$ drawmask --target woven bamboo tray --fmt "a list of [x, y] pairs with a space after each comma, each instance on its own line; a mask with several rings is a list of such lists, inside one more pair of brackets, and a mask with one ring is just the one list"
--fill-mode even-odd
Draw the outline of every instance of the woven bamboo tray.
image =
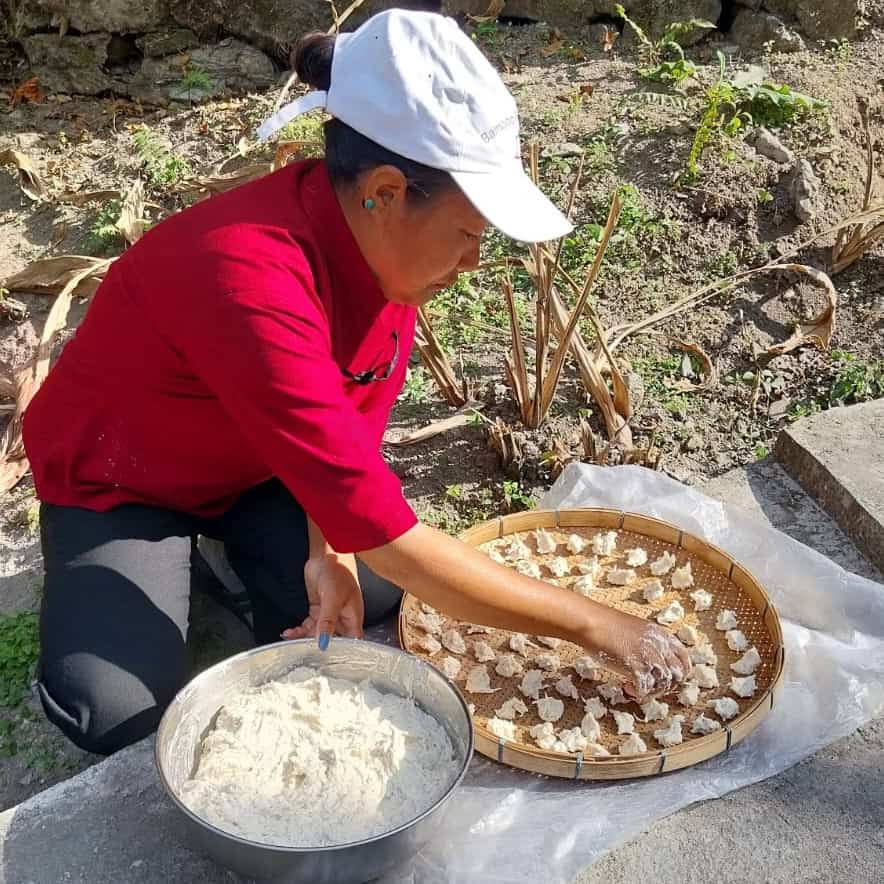
[[[530, 713], [517, 719], [517, 741], [501, 740], [486, 727], [496, 708], [513, 695], [525, 699], [518, 691], [518, 679], [501, 678], [489, 664], [492, 687], [501, 689], [493, 694], [470, 694], [463, 687], [470, 667], [477, 664], [471, 652], [473, 639], [483, 641], [506, 653], [510, 633], [495, 629], [491, 634], [465, 635], [467, 624], [446, 618], [445, 628], [459, 628], [469, 649], [461, 658], [461, 671], [455, 681], [475, 710], [473, 715], [476, 751], [510, 766], [535, 773], [575, 779], [621, 779], [654, 775], [690, 766], [725, 751], [749, 735], [766, 717], [780, 695], [784, 660], [784, 645], [778, 616], [762, 587], [752, 575], [722, 550], [667, 523], [641, 515], [605, 509], [578, 509], [558, 511], [533, 511], [511, 515], [480, 524], [461, 535], [461, 540], [486, 551], [521, 534], [539, 564], [546, 558], [537, 554], [530, 532], [545, 527], [560, 543], [556, 554], [564, 556], [572, 567], [592, 554], [567, 555], [563, 544], [573, 532], [590, 540], [600, 530], [617, 530], [617, 548], [613, 556], [599, 559], [605, 567], [624, 562], [626, 549], [640, 546], [648, 552], [648, 564], [666, 550], [676, 555], [678, 568], [690, 559], [695, 582], [690, 589], [677, 591], [669, 588], [671, 573], [661, 578], [668, 590], [658, 602], [644, 603], [640, 590], [651, 578], [647, 564], [636, 569], [640, 579], [628, 587], [604, 586], [590, 597], [650, 621], [668, 603], [679, 598], [686, 612], [683, 622], [697, 627], [707, 637], [718, 657], [719, 688], [701, 691], [699, 704], [691, 707], [678, 706], [675, 694], [658, 698], [670, 704], [670, 713], [684, 714], [682, 745], [661, 749], [652, 735], [664, 722], [644, 723], [639, 706], [633, 702], [608, 708], [629, 712], [636, 717], [635, 728], [649, 748], [645, 754], [630, 756], [588, 757], [539, 749], [527, 733], [530, 726], [542, 722], [529, 702]], [[729, 650], [724, 633], [714, 628], [718, 612], [729, 609], [737, 613], [738, 627], [763, 659], [756, 672], [756, 694], [743, 700], [729, 692], [730, 667], [743, 653]], [[423, 633], [409, 622], [420, 610], [420, 600], [406, 594], [400, 611], [399, 634], [401, 647], [437, 666], [448, 653], [444, 650], [430, 657], [416, 643]], [[707, 700], [727, 696], [739, 703], [739, 714], [710, 735], [690, 734], [693, 721], [702, 712], [719, 721], [706, 704]], [[570, 664], [588, 652], [564, 641], [554, 652], [562, 662], [558, 675], [571, 674], [582, 698], [594, 697], [599, 683], [580, 681]], [[602, 731], [599, 742], [614, 754], [625, 737], [618, 736], [611, 712], [598, 721]], [[584, 712], [582, 703], [565, 699], [565, 715], [555, 725], [556, 729], [579, 727]], [[703, 588], [714, 595], [711, 609], [697, 614], [688, 593]], [[618, 676], [604, 672], [602, 681], [620, 682]], [[550, 579], [549, 571], [542, 566], [543, 578]], [[550, 689], [549, 696], [560, 696]]]

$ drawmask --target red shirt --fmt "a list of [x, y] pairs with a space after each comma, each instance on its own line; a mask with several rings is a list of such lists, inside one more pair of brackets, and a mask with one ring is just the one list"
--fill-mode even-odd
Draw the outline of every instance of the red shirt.
[[[380, 450], [388, 414], [402, 386], [414, 335], [415, 309], [387, 302], [359, 250], [338, 203], [322, 161], [298, 163], [174, 215], [150, 231], [112, 265], [87, 314], [28, 409], [22, 427], [39, 497], [49, 503], [104, 511], [125, 503], [150, 504], [208, 517], [221, 515], [243, 491], [275, 476], [284, 482], [338, 552], [361, 551], [390, 542], [417, 522]], [[399, 359], [388, 380], [361, 385], [345, 376], [375, 369], [378, 375], [388, 367], [397, 344]]]

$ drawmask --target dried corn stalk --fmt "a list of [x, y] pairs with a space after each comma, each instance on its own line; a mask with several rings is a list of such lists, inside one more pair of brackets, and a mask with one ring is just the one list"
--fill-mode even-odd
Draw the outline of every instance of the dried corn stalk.
[[456, 376], [444, 350], [433, 332], [429, 318], [421, 307], [418, 311], [418, 322], [415, 334], [415, 343], [424, 364], [432, 375], [440, 391], [449, 404], [455, 407], [461, 407], [466, 403], [469, 397], [466, 382], [458, 383]]

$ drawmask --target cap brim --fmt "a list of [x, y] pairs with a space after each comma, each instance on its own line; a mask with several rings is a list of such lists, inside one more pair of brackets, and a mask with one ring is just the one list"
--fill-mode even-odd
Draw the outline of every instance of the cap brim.
[[510, 166], [483, 173], [454, 171], [449, 173], [470, 201], [488, 222], [513, 239], [522, 242], [543, 242], [556, 240], [572, 231], [573, 226], [566, 217], [533, 183], [518, 163]]

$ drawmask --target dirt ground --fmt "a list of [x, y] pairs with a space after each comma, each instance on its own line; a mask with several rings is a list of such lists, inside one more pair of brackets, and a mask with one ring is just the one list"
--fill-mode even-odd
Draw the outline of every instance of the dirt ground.
[[[581, 152], [586, 164], [572, 213], [578, 228], [563, 248], [564, 264], [579, 280], [585, 273], [613, 191], [625, 185], [626, 208], [590, 300], [606, 329], [639, 319], [712, 281], [788, 253], [858, 208], [863, 197], [867, 153], [857, 100], [867, 99], [877, 152], [875, 186], [881, 195], [884, 71], [881, 34], [870, 33], [862, 42], [818, 45], [796, 54], [745, 53], [714, 36], [686, 52], [700, 67], [681, 95], [638, 77], [639, 62], [630, 46], [604, 53], [598, 28], [561, 40], [544, 25], [482, 27], [476, 39], [504, 74], [519, 103], [525, 139], [540, 142], [542, 185], [563, 205]], [[634, 409], [631, 425], [636, 446], [659, 450], [659, 467], [682, 481], [696, 483], [766, 455], [783, 424], [836, 402], [884, 394], [884, 250], [880, 246], [834, 279], [840, 303], [830, 351], [806, 347], [768, 361], [762, 353], [820, 310], [822, 293], [806, 279], [784, 273], [755, 278], [626, 340], [617, 354], [629, 383]], [[66, 254], [118, 254], [123, 245], [108, 227], [116, 218], [105, 194], [86, 200], [82, 194], [125, 191], [139, 176], [146, 181], [146, 209], [152, 221], [185, 206], [192, 197], [179, 193], [190, 176], [234, 169], [272, 155], [264, 148], [238, 149], [273, 105], [275, 92], [157, 108], [112, 98], [90, 99], [50, 95], [45, 102], [12, 104], [0, 96], [0, 150], [11, 147], [28, 155], [47, 184], [47, 198], [35, 204], [24, 196], [10, 170], [0, 170], [0, 283], [38, 258]], [[499, 512], [531, 506], [566, 460], [583, 457], [581, 421], [604, 442], [605, 428], [569, 362], [546, 427], [526, 434], [520, 426], [503, 374], [508, 332], [498, 266], [477, 271], [431, 305], [433, 323], [458, 372], [462, 369], [485, 416], [420, 444], [387, 447], [388, 457], [420, 517], [453, 533]], [[719, 49], [735, 71], [750, 63], [766, 65], [769, 79], [826, 102], [826, 107], [776, 131], [784, 146], [809, 162], [821, 183], [812, 220], [800, 224], [793, 211], [790, 169], [759, 154], [745, 135], [714, 137], [702, 155], [698, 177], [687, 184], [683, 175], [709, 87], [717, 78]], [[0, 807], [8, 806], [93, 761], [50, 731], [33, 701], [0, 710]], [[41, 571], [32, 486], [27, 479], [0, 503], [0, 615], [34, 611], [39, 603]], [[411, 375], [390, 425], [391, 438], [452, 414], [415, 358]], [[29, 358], [51, 302], [45, 295], [17, 295], [28, 316], [0, 320], [0, 360], [17, 368]], [[520, 462], [504, 470], [488, 441], [488, 420], [499, 417], [520, 435]], [[243, 640], [197, 613], [193, 619], [204, 662]], [[711, 389], [685, 393], [680, 384], [698, 379], [700, 364], [672, 344], [672, 338], [692, 342], [708, 354], [719, 379]], [[798, 253], [798, 260], [826, 270], [834, 235], [829, 233]], [[492, 232], [483, 247], [488, 262], [524, 253]], [[514, 276], [527, 332], [533, 309], [525, 277]], [[317, 126], [308, 121], [288, 135], [315, 139]], [[76, 303], [63, 342], [89, 306]]]

